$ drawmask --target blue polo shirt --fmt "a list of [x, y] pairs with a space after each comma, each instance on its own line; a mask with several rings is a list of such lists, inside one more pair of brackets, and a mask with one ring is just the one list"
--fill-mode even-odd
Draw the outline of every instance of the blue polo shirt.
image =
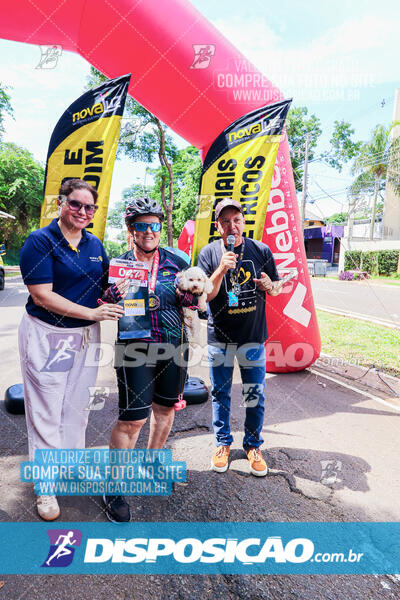
[[[109, 262], [102, 243], [97, 237], [82, 229], [82, 238], [76, 250], [71, 247], [61, 231], [55, 218], [49, 225], [33, 232], [29, 235], [20, 251], [20, 266], [23, 279], [26, 285], [52, 283], [54, 292], [71, 301], [86, 307], [97, 308], [97, 300], [102, 294], [102, 280], [108, 270]], [[53, 313], [42, 307], [35, 305], [30, 295], [25, 308], [28, 313], [51, 325], [67, 328], [87, 326], [93, 324], [93, 321], [67, 317]]]

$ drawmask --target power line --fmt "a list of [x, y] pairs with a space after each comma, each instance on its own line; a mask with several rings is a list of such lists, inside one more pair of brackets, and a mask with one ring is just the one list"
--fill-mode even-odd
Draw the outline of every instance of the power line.
[[[325, 216], [322, 212], [321, 208], [319, 206], [315, 205], [315, 207], [319, 212], [322, 216], [322, 218], [324, 221], [326, 217]], [[313, 197], [309, 192], [308, 194], [312, 199]], [[313, 198], [314, 202], [316, 201]], [[313, 206], [314, 208], [314, 205]]]
[[[342, 206], [343, 204], [343, 203], [338, 201], [331, 195], [322, 188], [319, 183], [315, 180], [314, 180], [316, 185], [320, 188], [320, 190], [326, 194], [329, 197], [336, 202]], [[345, 189], [347, 189], [346, 187]]]

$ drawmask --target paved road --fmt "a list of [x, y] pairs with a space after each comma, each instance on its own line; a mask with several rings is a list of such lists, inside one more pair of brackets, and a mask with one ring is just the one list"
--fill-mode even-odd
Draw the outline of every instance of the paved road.
[[400, 286], [378, 285], [368, 282], [349, 282], [311, 277], [314, 301], [317, 306], [336, 309], [346, 312], [350, 312], [385, 321], [400, 326]]
[[[232, 423], [235, 439], [230, 470], [221, 475], [209, 471], [209, 462], [214, 446], [210, 423], [210, 405], [193, 406], [177, 414], [168, 446], [173, 450], [174, 459], [188, 461], [188, 484], [177, 486], [172, 497], [130, 498], [134, 521], [400, 521], [398, 462], [398, 446], [400, 413], [395, 407], [385, 406], [304, 370], [300, 373], [268, 376], [268, 405], [264, 429], [265, 453], [271, 468], [270, 477], [257, 479], [248, 474], [246, 461], [240, 445], [243, 416], [238, 375], [234, 377]], [[70, 600], [73, 585], [74, 596], [94, 600], [187, 600], [197, 597], [208, 600], [315, 600], [366, 600], [393, 600], [400, 597], [400, 584], [386, 576], [137, 576], [4, 576], [5, 585], [0, 589], [0, 600]], [[38, 521], [31, 486], [20, 483], [18, 465], [27, 455], [25, 417], [8, 415], [0, 402], [0, 521]], [[20, 380], [17, 352], [16, 327], [23, 311], [25, 295], [22, 283], [10, 281], [5, 292], [0, 292], [1, 321], [0, 370], [0, 398], [7, 386]], [[111, 394], [102, 411], [92, 411], [86, 440], [89, 447], [106, 445], [111, 426], [115, 419], [117, 402], [114, 374], [110, 363], [101, 368], [97, 384], [110, 386]], [[63, 521], [105, 521], [103, 509], [98, 497], [65, 497], [60, 500]], [[329, 485], [322, 483], [322, 461], [333, 461], [338, 471], [338, 481]], [[103, 326], [103, 339], [111, 344], [114, 336], [114, 323]], [[206, 366], [191, 368], [191, 373], [207, 377]], [[138, 445], [146, 443], [142, 435]]]

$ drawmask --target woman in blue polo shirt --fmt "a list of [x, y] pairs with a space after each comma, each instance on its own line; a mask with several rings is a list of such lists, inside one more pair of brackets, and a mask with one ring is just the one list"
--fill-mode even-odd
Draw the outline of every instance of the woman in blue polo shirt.
[[[100, 342], [100, 320], [117, 320], [124, 311], [119, 305], [105, 303], [98, 307], [97, 302], [107, 281], [108, 261], [103, 245], [98, 238], [86, 231], [97, 209], [97, 191], [86, 182], [78, 179], [70, 179], [61, 184], [58, 200], [58, 219], [54, 219], [49, 225], [30, 234], [26, 240], [20, 252], [20, 266], [23, 279], [30, 293], [19, 329], [19, 343], [21, 366], [24, 383], [25, 408], [30, 459], [34, 460], [35, 449], [66, 448], [84, 448], [86, 427], [89, 413], [87, 409], [90, 397], [89, 387], [96, 385], [97, 367], [85, 365], [88, 342]], [[38, 515], [45, 520], [53, 520], [59, 516], [60, 510], [55, 496], [39, 495], [37, 499]]]

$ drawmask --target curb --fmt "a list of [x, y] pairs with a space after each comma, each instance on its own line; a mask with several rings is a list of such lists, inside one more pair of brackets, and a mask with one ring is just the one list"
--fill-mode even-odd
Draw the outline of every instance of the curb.
[[400, 412], [400, 403], [399, 398], [394, 396], [383, 398], [355, 386], [351, 385], [331, 376], [321, 372], [312, 368], [308, 368], [308, 371], [317, 376], [321, 376], [330, 381], [357, 393], [367, 398], [389, 407], [393, 409], [398, 412]]
[[396, 329], [400, 330], [400, 324], [395, 323], [393, 322], [385, 321], [374, 318], [371, 316], [354, 313], [352, 313], [338, 309], [329, 307], [325, 307], [320, 305], [315, 305], [315, 309], [344, 317], [351, 318], [387, 327], [392, 329]]
[[371, 367], [366, 367], [346, 361], [338, 357], [334, 357], [325, 353], [321, 353], [320, 357], [307, 369], [327, 377], [332, 376], [339, 378], [335, 382], [342, 384], [346, 387], [351, 383], [357, 391], [368, 393], [369, 390], [382, 394], [381, 399], [394, 400], [400, 404], [400, 378], [379, 371]]

